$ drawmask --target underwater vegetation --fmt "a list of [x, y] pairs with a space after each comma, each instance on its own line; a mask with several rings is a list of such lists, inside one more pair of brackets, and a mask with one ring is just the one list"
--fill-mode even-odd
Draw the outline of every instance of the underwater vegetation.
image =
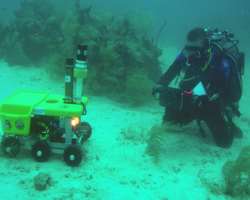
[[89, 77], [87, 83], [87, 89], [97, 95], [106, 95], [120, 101], [139, 105], [149, 101], [152, 84], [161, 74], [159, 58], [162, 52], [153, 41], [149, 35], [146, 26], [144, 32], [141, 28], [137, 28], [137, 24], [128, 16], [118, 17], [106, 14], [94, 12], [92, 7], [81, 8], [79, 0], [72, 1], [72, 8], [63, 11], [59, 9], [50, 0], [23, 0], [19, 8], [15, 13], [14, 18], [8, 25], [0, 25], [0, 56], [10, 64], [17, 65], [35, 65], [47, 67], [54, 73], [62, 76], [64, 72], [64, 60], [74, 54], [76, 44], [85, 44], [89, 45]]
[[223, 167], [223, 173], [225, 181], [225, 193], [233, 197], [239, 198], [250, 199], [250, 146], [246, 146], [248, 147], [243, 148], [238, 157], [235, 161], [227, 161]]
[[55, 45], [58, 44], [58, 34], [59, 32], [57, 19], [53, 15], [53, 7], [50, 6], [49, 1], [43, 1], [39, 0], [35, 1], [30, 1], [22, 1], [20, 9], [15, 12], [15, 16], [14, 20], [5, 26], [2, 30], [1, 51], [1, 55], [5, 60], [11, 64], [19, 64], [23, 65], [32, 64], [37, 64], [54, 50]]
[[160, 156], [162, 151], [166, 145], [167, 133], [167, 127], [163, 125], [155, 125], [149, 130], [148, 135], [149, 135], [147, 140], [146, 153], [150, 156], [151, 156], [154, 162], [157, 163], [159, 162]]

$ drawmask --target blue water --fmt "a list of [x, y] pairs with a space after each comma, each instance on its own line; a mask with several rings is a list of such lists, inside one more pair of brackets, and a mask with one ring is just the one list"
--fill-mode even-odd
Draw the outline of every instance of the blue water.
[[[247, 0], [211, 0], [207, 1], [197, 0], [158, 0], [154, 1], [150, 0], [129, 0], [125, 1], [121, 0], [111, 0], [107, 1], [99, 0], [85, 0], [81, 2], [83, 6], [92, 6], [95, 10], [111, 12], [118, 16], [125, 14], [136, 14], [142, 13], [151, 17], [153, 23], [152, 26], [152, 31], [154, 35], [165, 20], [167, 21], [167, 27], [164, 33], [161, 37], [166, 43], [174, 45], [182, 45], [186, 32], [194, 26], [200, 26], [217, 27], [230, 30], [239, 35], [243, 40], [247, 40], [250, 33], [250, 2]], [[0, 11], [1, 20], [6, 20], [6, 18], [10, 18], [12, 13], [18, 6], [21, 0], [13, 0], [1, 2]], [[70, 1], [66, 1], [62, 3], [62, 0], [56, 0], [51, 2], [53, 2], [62, 7], [67, 7]]]

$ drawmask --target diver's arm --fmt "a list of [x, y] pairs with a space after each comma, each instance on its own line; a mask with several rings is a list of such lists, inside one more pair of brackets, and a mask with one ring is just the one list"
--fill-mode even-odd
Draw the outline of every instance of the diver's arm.
[[183, 54], [180, 54], [176, 59], [173, 64], [169, 67], [167, 71], [163, 74], [158, 82], [158, 84], [165, 86], [166, 86], [178, 75], [181, 70], [182, 65], [185, 60], [185, 58]]
[[216, 70], [219, 75], [220, 78], [218, 79], [220, 80], [217, 84], [217, 85], [213, 87], [214, 88], [210, 91], [209, 100], [211, 101], [219, 99], [223, 102], [226, 102], [228, 98], [228, 93], [226, 92], [230, 89], [229, 87], [230, 83], [229, 85], [231, 74], [231, 70], [233, 63], [228, 58], [222, 57], [220, 65], [216, 68], [218, 69]]

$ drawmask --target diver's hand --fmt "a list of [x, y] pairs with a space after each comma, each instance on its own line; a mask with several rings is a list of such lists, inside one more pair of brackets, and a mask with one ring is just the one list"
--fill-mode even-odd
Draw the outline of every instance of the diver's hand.
[[209, 100], [210, 102], [213, 101], [218, 100], [220, 96], [218, 93], [213, 94], [210, 98], [209, 96]]
[[159, 97], [159, 93], [162, 91], [163, 87], [162, 85], [158, 84], [157, 84], [153, 87], [152, 91], [152, 95], [156, 98], [158, 99]]

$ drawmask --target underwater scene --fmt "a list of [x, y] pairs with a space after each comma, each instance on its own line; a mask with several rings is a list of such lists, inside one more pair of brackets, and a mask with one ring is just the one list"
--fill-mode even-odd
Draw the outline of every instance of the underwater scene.
[[246, 0], [212, 0], [208, 1], [188, 0], [159, 0], [155, 1], [145, 0], [110, 1], [94, 0], [13, 0], [1, 2], [0, 9], [0, 176], [0, 199], [33, 200], [217, 200], [250, 200], [250, 91], [250, 60], [250, 2]]

